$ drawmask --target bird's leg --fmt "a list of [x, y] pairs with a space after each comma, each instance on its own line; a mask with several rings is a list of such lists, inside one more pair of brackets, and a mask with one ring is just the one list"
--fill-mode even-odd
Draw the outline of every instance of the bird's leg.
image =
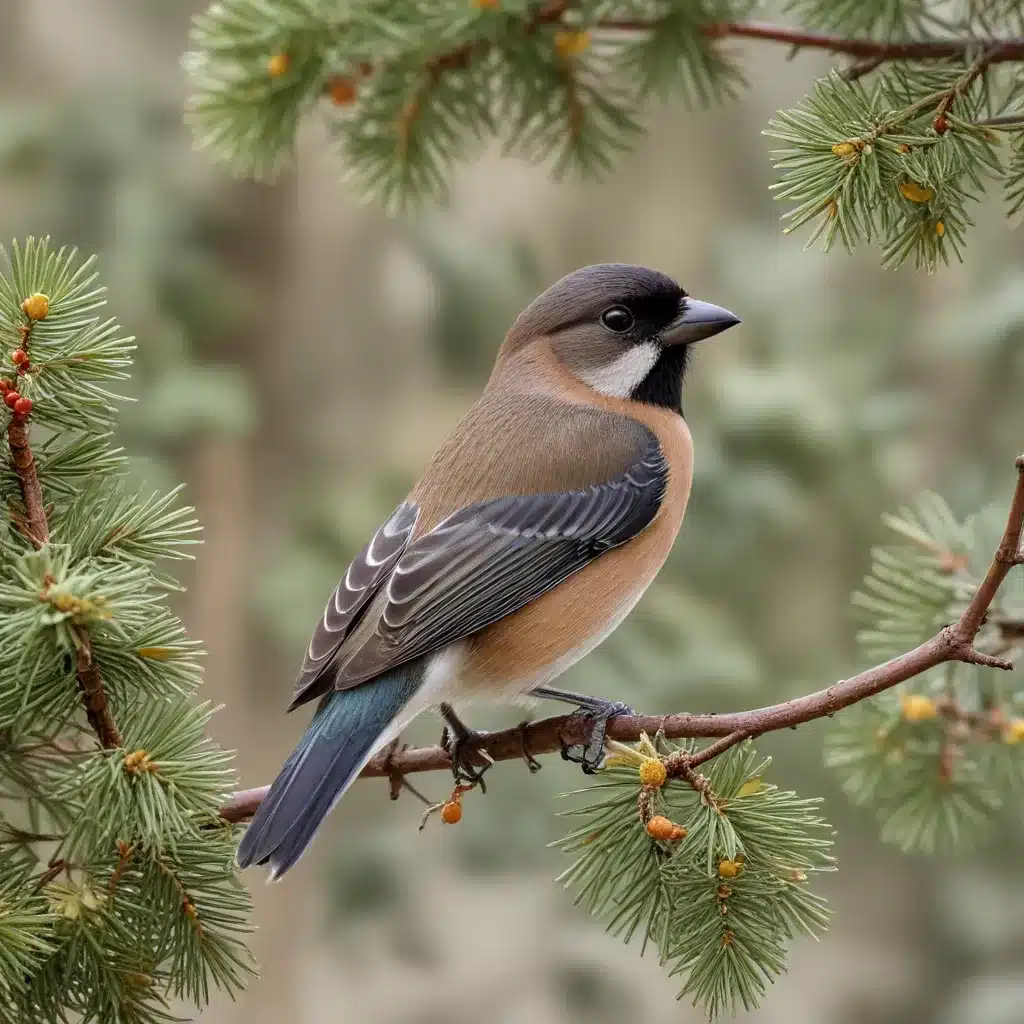
[[[443, 702], [438, 707], [447, 724], [441, 744], [447, 748], [451, 758], [453, 775], [457, 784], [466, 783], [480, 786], [482, 791], [487, 792], [482, 779], [485, 773], [494, 763], [493, 759], [480, 745], [487, 733], [470, 729], [459, 718], [450, 704]], [[472, 760], [474, 753], [488, 762], [482, 766], [475, 765]]]
[[[607, 723], [610, 719], [619, 715], [635, 713], [632, 708], [621, 702], [605, 698], [582, 695], [552, 687], [542, 686], [530, 692], [534, 696], [576, 705], [578, 710], [575, 714], [587, 717], [593, 723], [587, 744], [575, 748], [563, 744], [561, 752], [563, 759], [579, 763], [586, 774], [592, 774], [602, 765], [604, 758], [604, 747]], [[577, 754], [573, 751], [577, 749], [581, 751]]]

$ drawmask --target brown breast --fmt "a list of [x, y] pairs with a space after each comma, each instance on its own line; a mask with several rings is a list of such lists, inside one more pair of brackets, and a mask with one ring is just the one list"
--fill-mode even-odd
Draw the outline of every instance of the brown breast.
[[[519, 610], [479, 632], [468, 641], [465, 675], [485, 686], [501, 686], [517, 679], [534, 686], [550, 677], [551, 666], [563, 670], [607, 633], [609, 625], [628, 609], [656, 577], [669, 554], [683, 520], [692, 478], [692, 438], [683, 417], [663, 408], [596, 394], [563, 370], [548, 349], [536, 344], [537, 356], [544, 361], [545, 382], [557, 392], [560, 400], [607, 411], [642, 423], [655, 432], [669, 466], [668, 486], [661, 507], [652, 524], [627, 543], [603, 554], [573, 576]], [[559, 489], [566, 489], [566, 475], [579, 471], [564, 466]]]

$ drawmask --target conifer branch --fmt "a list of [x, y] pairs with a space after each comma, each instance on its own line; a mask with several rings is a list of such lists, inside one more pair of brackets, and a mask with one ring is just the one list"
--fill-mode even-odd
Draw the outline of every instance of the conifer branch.
[[99, 669], [92, 655], [90, 638], [85, 628], [77, 625], [74, 629], [77, 646], [76, 657], [76, 677], [82, 694], [87, 719], [105, 749], [116, 749], [122, 745], [122, 738], [116, 722], [110, 709]]
[[[35, 461], [29, 442], [27, 418], [12, 417], [8, 425], [8, 440], [26, 511], [24, 526], [29, 540], [39, 549], [49, 541], [48, 523]], [[88, 721], [105, 749], [114, 749], [121, 745], [121, 736], [109, 706], [99, 669], [92, 656], [88, 632], [83, 626], [75, 626], [74, 631], [76, 642], [76, 675]]]
[[12, 416], [7, 428], [7, 437], [12, 460], [18, 479], [26, 515], [20, 524], [26, 536], [35, 547], [42, 547], [49, 539], [48, 523], [35, 461], [29, 442], [27, 419], [23, 419]]
[[[1024, 60], [1024, 38], [1009, 38], [1001, 40], [987, 40], [976, 38], [958, 38], [896, 42], [881, 40], [851, 38], [758, 22], [709, 24], [703, 29], [704, 33], [713, 38], [733, 37], [754, 39], [786, 45], [795, 49], [817, 49], [867, 60], [877, 59], [881, 62], [895, 60], [938, 60], [961, 57], [981, 49], [992, 50], [992, 56], [988, 64]], [[609, 26], [619, 28], [648, 29], [654, 26], [642, 23], [616, 22]]]
[[[20, 415], [16, 413], [10, 417], [7, 429], [8, 442], [26, 512], [21, 526], [28, 540], [38, 549], [49, 542], [49, 525], [36, 463], [29, 440], [29, 414]], [[121, 745], [121, 736], [110, 708], [99, 669], [92, 656], [91, 645], [87, 630], [77, 624], [73, 629], [76, 645], [76, 677], [82, 696], [87, 719], [105, 749], [114, 749]], [[27, 355], [32, 332], [37, 318], [26, 312], [24, 324], [19, 328], [21, 351]], [[32, 299], [27, 297], [22, 305], [25, 309]]]
[[[772, 706], [728, 714], [677, 714], [661, 716], [621, 715], [607, 722], [607, 738], [625, 742], [660, 733], [669, 739], [721, 737], [702, 751], [677, 760], [680, 777], [746, 739], [827, 717], [945, 663], [960, 662], [1010, 670], [1012, 663], [975, 650], [974, 642], [998, 590], [1012, 567], [1024, 564], [1021, 538], [1024, 527], [1024, 454], [1016, 459], [1017, 481], [1004, 532], [985, 577], [959, 619], [911, 651], [862, 672], [825, 689]], [[523, 759], [525, 751], [532, 755], [554, 752], [568, 746], [586, 743], [591, 729], [587, 717], [579, 715], [563, 715], [485, 735], [480, 747], [494, 761]], [[450, 755], [443, 746], [397, 750], [390, 748], [375, 756], [362, 771], [361, 778], [384, 777], [391, 779], [413, 773], [451, 769]], [[229, 822], [241, 822], [252, 816], [270, 788], [265, 786], [235, 793], [220, 809], [220, 817]]]

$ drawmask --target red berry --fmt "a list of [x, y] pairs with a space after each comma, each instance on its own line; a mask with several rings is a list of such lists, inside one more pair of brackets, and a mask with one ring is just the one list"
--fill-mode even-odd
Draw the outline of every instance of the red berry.
[[933, 120], [933, 129], [939, 134], [944, 134], [949, 128], [948, 121], [944, 114], [940, 114]]
[[15, 405], [19, 400], [21, 396], [14, 390], [12, 389], [7, 391], [4, 395], [3, 401], [8, 407], [13, 409]]
[[23, 349], [16, 349], [12, 354], [11, 359], [13, 364], [20, 367], [21, 365], [29, 362], [29, 356]]
[[23, 416], [28, 416], [31, 412], [33, 407], [33, 403], [31, 399], [27, 397], [21, 397], [16, 402], [13, 408], [16, 415]]
[[5, 395], [11, 386], [11, 382], [5, 378], [0, 378], [0, 395]]

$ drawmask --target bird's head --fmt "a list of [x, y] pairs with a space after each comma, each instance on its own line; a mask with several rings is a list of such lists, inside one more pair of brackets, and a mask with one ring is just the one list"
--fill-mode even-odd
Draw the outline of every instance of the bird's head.
[[636, 400], [680, 410], [682, 382], [690, 345], [741, 323], [740, 318], [723, 308], [691, 298], [674, 280], [659, 272], [639, 266], [623, 264], [599, 264], [580, 269], [556, 282], [522, 312], [509, 332], [504, 351], [516, 351], [538, 339], [545, 339], [561, 362], [587, 386], [604, 395]]

